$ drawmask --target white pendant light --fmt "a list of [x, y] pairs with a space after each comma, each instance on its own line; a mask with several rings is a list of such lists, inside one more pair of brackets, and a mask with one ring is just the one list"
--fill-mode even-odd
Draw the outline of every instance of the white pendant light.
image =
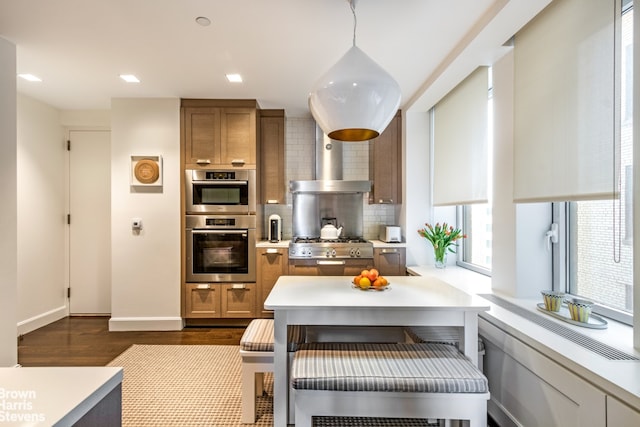
[[367, 141], [376, 137], [385, 129], [395, 115], [400, 105], [401, 94], [399, 85], [386, 71], [356, 46], [355, 39], [356, 25], [355, 0], [348, 0], [354, 17], [354, 28], [353, 45], [337, 63], [332, 67], [316, 82], [309, 96], [309, 108], [317, 123], [330, 138], [343, 141]]

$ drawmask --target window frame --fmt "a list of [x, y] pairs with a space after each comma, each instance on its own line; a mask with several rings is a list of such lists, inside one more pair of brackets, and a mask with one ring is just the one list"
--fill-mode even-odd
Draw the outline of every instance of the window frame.
[[[483, 275], [490, 277], [492, 276], [492, 270], [470, 262], [469, 261], [465, 261], [464, 256], [466, 250], [466, 246], [469, 239], [461, 239], [460, 243], [456, 252], [456, 265]], [[465, 222], [464, 221], [465, 211], [468, 207], [468, 205], [458, 205], [456, 208], [456, 220], [457, 228], [461, 228], [466, 235], [467, 231], [464, 226]]]
[[[569, 276], [570, 270], [568, 264], [569, 256], [568, 252], [570, 249], [568, 244], [570, 232], [569, 217], [568, 211], [569, 207], [569, 202], [556, 202], [552, 204], [552, 222], [558, 224], [559, 239], [557, 244], [552, 245], [552, 260], [553, 290], [564, 292], [568, 296], [580, 297], [580, 295], [571, 294]], [[627, 325], [633, 326], [633, 314], [616, 309], [602, 304], [596, 303], [592, 309], [593, 313], [600, 315]]]

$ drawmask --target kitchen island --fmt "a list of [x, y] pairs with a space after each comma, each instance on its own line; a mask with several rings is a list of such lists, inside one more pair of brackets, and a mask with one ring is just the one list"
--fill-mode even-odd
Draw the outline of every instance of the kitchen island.
[[30, 367], [26, 368], [0, 368], [0, 426], [55, 426], [59, 427], [70, 426], [120, 426], [122, 417], [121, 406], [121, 385], [123, 378], [123, 369], [118, 367]]
[[477, 365], [478, 313], [490, 309], [487, 300], [466, 293], [434, 277], [388, 276], [390, 284], [385, 291], [364, 291], [352, 286], [351, 277], [337, 276], [281, 276], [265, 301], [265, 308], [274, 311], [274, 426], [286, 426], [289, 401], [288, 384], [287, 325], [413, 326], [444, 325], [464, 327], [464, 335], [460, 349]]

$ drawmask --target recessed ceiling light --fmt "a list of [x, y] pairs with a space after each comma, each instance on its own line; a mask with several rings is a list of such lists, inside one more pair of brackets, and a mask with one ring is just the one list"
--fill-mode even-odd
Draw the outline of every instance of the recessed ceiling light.
[[140, 81], [135, 75], [129, 74], [122, 74], [121, 73], [120, 78], [129, 83], [139, 83]]
[[33, 82], [42, 82], [42, 79], [34, 75], [30, 74], [26, 73], [28, 74], [18, 74], [18, 76], [28, 81]]
[[209, 26], [211, 23], [210, 19], [206, 17], [200, 16], [195, 19], [196, 23], [202, 26]]
[[226, 74], [226, 77], [229, 82], [238, 83], [242, 82], [243, 80], [241, 75], [239, 74]]

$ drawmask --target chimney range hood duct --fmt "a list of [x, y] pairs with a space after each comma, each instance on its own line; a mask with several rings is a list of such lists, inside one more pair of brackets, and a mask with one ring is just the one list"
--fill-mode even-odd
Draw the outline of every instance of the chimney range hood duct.
[[324, 133], [320, 127], [316, 125], [315, 158], [315, 180], [295, 181], [290, 181], [290, 191], [293, 193], [362, 193], [371, 191], [371, 181], [361, 181], [343, 180], [343, 146], [343, 142], [331, 139]]

